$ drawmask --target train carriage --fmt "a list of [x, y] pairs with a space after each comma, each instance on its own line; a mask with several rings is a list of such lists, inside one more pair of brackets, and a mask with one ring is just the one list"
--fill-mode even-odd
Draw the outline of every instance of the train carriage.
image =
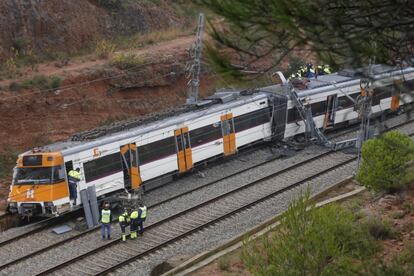
[[[16, 170], [31, 170], [31, 175], [15, 174], [9, 198], [9, 206], [19, 213], [28, 215], [61, 213], [70, 209], [69, 192], [67, 182], [67, 172], [74, 168], [80, 168], [82, 177], [78, 187], [78, 192], [93, 184], [96, 188], [97, 196], [102, 196], [118, 190], [127, 189], [137, 189], [149, 181], [173, 173], [183, 173], [192, 169], [195, 164], [219, 155], [232, 155], [241, 147], [253, 142], [272, 136], [270, 120], [271, 115], [268, 93], [259, 93], [242, 97], [239, 92], [221, 93], [235, 99], [225, 104], [215, 104], [206, 108], [140, 126], [123, 132], [101, 137], [91, 141], [62, 142], [24, 153], [18, 159], [35, 158], [46, 159], [53, 155], [55, 163], [52, 165], [41, 161], [35, 164], [17, 162]], [[63, 184], [52, 182], [49, 175], [39, 175], [40, 170], [46, 170], [52, 174], [55, 166], [60, 168], [59, 174]]]
[[[285, 84], [280, 84], [248, 91], [234, 91], [220, 92], [201, 102], [200, 106], [186, 112], [148, 123], [144, 123], [127, 130], [101, 136], [91, 140], [71, 141], [60, 142], [23, 153], [18, 157], [9, 196], [9, 210], [23, 216], [42, 215], [56, 215], [70, 210], [70, 205], [67, 173], [74, 168], [80, 168], [82, 176], [78, 186], [78, 193], [89, 186], [95, 186], [98, 198], [123, 189], [136, 190], [156, 181], [161, 181], [167, 176], [189, 172], [196, 165], [213, 157], [233, 155], [242, 147], [265, 140], [285, 140], [304, 133], [305, 125], [287, 91], [290, 87]], [[318, 128], [327, 130], [342, 124], [358, 120], [358, 113], [354, 110], [355, 101], [360, 94], [360, 79], [355, 70], [320, 76], [308, 82], [306, 89], [296, 89], [296, 93], [300, 101], [311, 106], [313, 120]], [[375, 86], [372, 106], [373, 114], [389, 110], [396, 111], [400, 105], [412, 102], [411, 94], [401, 94], [399, 84], [403, 82], [410, 90], [414, 90], [414, 68], [397, 69], [383, 66], [374, 66]]]

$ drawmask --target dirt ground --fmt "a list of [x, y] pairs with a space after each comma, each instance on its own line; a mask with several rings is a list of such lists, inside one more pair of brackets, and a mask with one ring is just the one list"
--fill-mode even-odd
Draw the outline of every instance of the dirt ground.
[[[70, 138], [72, 134], [116, 121], [134, 118], [184, 104], [187, 96], [187, 80], [185, 76], [184, 68], [188, 59], [188, 51], [194, 40], [193, 36], [187, 37], [179, 37], [171, 41], [156, 43], [140, 49], [132, 50], [132, 54], [145, 57], [149, 65], [144, 65], [136, 72], [125, 72], [107, 64], [112, 58], [96, 60], [91, 56], [71, 60], [67, 65], [61, 68], [52, 63], [40, 64], [36, 72], [28, 68], [24, 69], [24, 79], [28, 79], [36, 75], [42, 75], [46, 76], [57, 75], [63, 80], [60, 88], [56, 91], [47, 91], [36, 89], [24, 89], [17, 91], [0, 90], [0, 154], [16, 154], [34, 147]], [[200, 96], [206, 96], [212, 93], [214, 88], [214, 77], [203, 73], [200, 85]], [[11, 169], [10, 176], [4, 179], [0, 179], [0, 209], [4, 207], [10, 181]], [[5, 87], [12, 82], [19, 82], [23, 79], [1, 80], [0, 87]], [[132, 83], [130, 88], [114, 90], [114, 87], [124, 83]], [[176, 73], [170, 78], [170, 72]]]
[[[9, 86], [12, 82], [16, 82], [31, 78], [37, 75], [54, 76], [58, 76], [63, 79], [68, 79], [77, 77], [83, 74], [85, 69], [92, 69], [107, 64], [113, 56], [121, 52], [116, 52], [109, 57], [104, 59], [97, 58], [95, 54], [77, 57], [70, 59], [67, 64], [63, 65], [58, 61], [56, 61], [40, 64], [34, 68], [28, 66], [21, 71], [22, 76], [17, 78], [1, 80], [0, 83], [0, 89]], [[159, 56], [165, 54], [175, 54], [176, 51], [184, 51], [189, 48], [195, 40], [194, 36], [183, 36], [170, 41], [166, 41], [154, 44], [149, 47], [141, 48], [122, 52], [126, 54], [131, 54], [139, 56]], [[182, 53], [179, 54], [181, 57]]]
[[[366, 191], [362, 192], [357, 196], [349, 199], [340, 204], [346, 207], [356, 211], [359, 216], [369, 216], [381, 218], [384, 221], [388, 221], [391, 225], [392, 229], [395, 233], [395, 238], [382, 240], [378, 241], [382, 248], [376, 256], [377, 262], [383, 261], [387, 263], [414, 243], [414, 183], [408, 190], [402, 193], [394, 195], [387, 195], [379, 196]], [[228, 276], [233, 275], [252, 275], [246, 269], [240, 259], [240, 250], [236, 250], [229, 254], [220, 258], [212, 263], [190, 274], [200, 276], [224, 275]], [[347, 193], [354, 184], [343, 186], [340, 190]], [[323, 198], [339, 195], [337, 189]]]

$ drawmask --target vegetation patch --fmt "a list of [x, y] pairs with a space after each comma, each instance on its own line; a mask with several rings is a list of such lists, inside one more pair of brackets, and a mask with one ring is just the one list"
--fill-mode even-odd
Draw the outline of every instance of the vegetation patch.
[[96, 56], [102, 59], [107, 58], [112, 54], [113, 54], [116, 48], [116, 45], [107, 40], [101, 40], [97, 42], [95, 48], [95, 52]]
[[119, 69], [123, 70], [135, 68], [139, 66], [141, 66], [145, 64], [145, 58], [141, 56], [138, 56], [134, 54], [129, 54], [119, 53], [115, 55], [111, 61], [111, 65], [116, 67]]
[[356, 177], [358, 181], [369, 189], [376, 191], [394, 192], [403, 188], [413, 180], [414, 143], [410, 137], [397, 131], [392, 131], [386, 133], [378, 138], [366, 141], [363, 145], [362, 150], [362, 162]]
[[389, 221], [387, 220], [381, 220], [380, 218], [376, 217], [365, 218], [365, 222], [362, 223], [363, 227], [369, 232], [371, 236], [377, 240], [381, 240], [390, 239], [396, 238], [396, 234], [394, 230], [393, 230]]
[[0, 178], [5, 178], [10, 177], [14, 167], [16, 163], [17, 156], [19, 152], [16, 149], [8, 147], [2, 150], [0, 154]]
[[37, 75], [33, 77], [34, 78], [24, 80], [21, 84], [20, 82], [20, 87], [18, 88], [29, 89], [34, 89], [34, 88], [43, 90], [50, 89], [55, 90], [59, 88], [61, 84], [61, 80], [60, 77], [56, 76], [52, 76], [48, 77], [44, 75]]
[[338, 205], [333, 204], [317, 209], [312, 205], [310, 206], [309, 193], [292, 203], [282, 219], [280, 229], [261, 239], [260, 243], [254, 242], [246, 242], [241, 254], [241, 258], [249, 271], [256, 275], [321, 275], [346, 274], [352, 262], [359, 261], [369, 258], [378, 250], [373, 238], [365, 228], [356, 223], [354, 214]]

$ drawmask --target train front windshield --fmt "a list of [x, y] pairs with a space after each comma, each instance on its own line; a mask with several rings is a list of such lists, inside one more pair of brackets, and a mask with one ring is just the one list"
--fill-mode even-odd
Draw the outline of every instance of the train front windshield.
[[63, 166], [55, 166], [53, 167], [38, 167], [34, 168], [24, 167], [19, 167], [15, 168], [13, 180], [13, 184], [16, 185], [39, 184], [51, 184], [63, 181], [65, 180], [65, 175]]

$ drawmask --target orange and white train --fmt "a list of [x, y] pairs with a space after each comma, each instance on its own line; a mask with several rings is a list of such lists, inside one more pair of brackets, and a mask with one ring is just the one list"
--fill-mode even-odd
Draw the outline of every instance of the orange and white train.
[[[81, 168], [81, 179], [78, 186], [78, 191], [94, 185], [99, 198], [125, 189], [134, 190], [146, 187], [169, 176], [189, 172], [197, 165], [215, 157], [233, 155], [241, 148], [263, 141], [288, 139], [304, 133], [305, 126], [285, 89], [286, 83], [252, 90], [220, 92], [201, 102], [198, 106], [180, 114], [142, 124], [126, 130], [101, 136], [93, 139], [76, 141], [70, 140], [53, 144], [25, 152], [19, 155], [15, 168], [8, 201], [10, 211], [25, 216], [44, 216], [57, 215], [70, 210], [70, 205], [67, 173], [73, 168]], [[358, 120], [358, 115], [350, 98], [356, 99], [360, 92], [360, 80], [356, 71], [348, 71], [320, 76], [310, 81], [307, 88], [295, 91], [299, 98], [310, 104], [316, 126], [322, 129], [329, 129], [344, 123]], [[414, 68], [398, 69], [379, 65], [374, 67], [375, 85], [372, 107], [373, 113], [379, 113], [390, 110], [395, 111], [402, 105], [412, 102], [411, 94], [400, 92], [401, 83], [411, 91], [414, 91]]]

